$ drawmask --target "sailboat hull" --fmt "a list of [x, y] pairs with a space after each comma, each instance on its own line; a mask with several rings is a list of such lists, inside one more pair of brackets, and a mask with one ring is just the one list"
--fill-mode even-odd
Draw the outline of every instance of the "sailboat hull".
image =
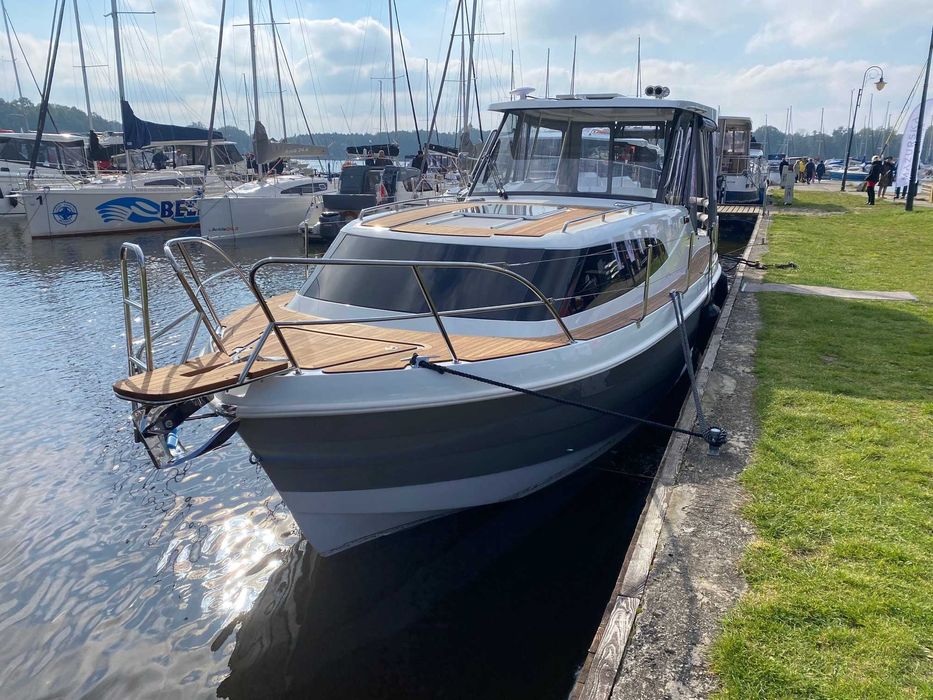
[[50, 238], [80, 235], [117, 233], [197, 226], [199, 197], [192, 188], [101, 188], [88, 186], [78, 189], [45, 189], [18, 193], [26, 212], [28, 230], [32, 238]]

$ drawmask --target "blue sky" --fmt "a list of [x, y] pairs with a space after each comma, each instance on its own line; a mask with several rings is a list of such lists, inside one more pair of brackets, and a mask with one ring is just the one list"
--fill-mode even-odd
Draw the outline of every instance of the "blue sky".
[[[791, 105], [794, 130], [818, 128], [823, 107], [827, 129], [847, 122], [851, 95], [869, 64], [881, 64], [888, 86], [873, 96], [872, 123], [881, 126], [888, 110], [894, 122], [925, 61], [933, 12], [931, 0], [862, 0], [783, 3], [771, 0], [712, 3], [687, 0], [654, 3], [588, 0], [480, 0], [479, 36], [475, 53], [481, 105], [507, 98], [512, 52], [515, 56], [516, 82], [544, 93], [546, 53], [551, 50], [550, 93], [569, 91], [573, 36], [578, 36], [576, 91], [633, 93], [636, 39], [642, 37], [642, 83], [668, 85], [673, 96], [706, 103], [727, 113], [751, 116], [757, 126], [765, 121], [783, 129]], [[273, 11], [285, 50], [312, 130], [376, 130], [392, 116], [391, 83], [384, 79], [381, 111], [378, 79], [390, 76], [387, 2], [383, 0], [343, 0], [339, 2], [273, 0]], [[142, 118], [179, 123], [207, 122], [221, 0], [118, 0], [119, 10], [157, 13], [122, 16], [127, 97]], [[435, 95], [450, 31], [456, 0], [396, 0], [419, 122], [425, 115], [425, 59]], [[103, 66], [89, 69], [93, 110], [113, 119], [118, 115], [112, 31], [108, 17], [110, 0], [78, 0], [88, 64]], [[247, 28], [232, 25], [246, 23], [247, 0], [228, 0], [222, 67], [226, 120], [248, 130], [247, 101], [242, 75], [249, 72]], [[52, 0], [4, 0], [32, 69], [41, 77], [52, 19]], [[84, 106], [71, 0], [69, 0], [52, 101]], [[270, 26], [258, 27], [260, 63], [260, 116], [274, 138], [282, 133], [275, 83]], [[282, 68], [288, 132], [304, 131], [304, 122], [284, 62]], [[399, 128], [410, 128], [413, 123], [397, 44]], [[448, 82], [441, 112], [441, 128], [454, 128], [457, 83]], [[3, 62], [0, 95], [8, 98], [17, 95], [6, 42], [0, 49]], [[37, 94], [14, 42], [24, 95], [37, 102]], [[255, 0], [259, 22], [269, 22], [268, 0]], [[451, 61], [450, 78], [460, 75], [459, 38]], [[869, 115], [868, 91], [858, 120], [860, 127]]]

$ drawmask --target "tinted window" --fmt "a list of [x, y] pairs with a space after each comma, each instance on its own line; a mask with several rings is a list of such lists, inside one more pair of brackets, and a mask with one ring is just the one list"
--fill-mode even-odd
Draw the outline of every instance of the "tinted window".
[[326, 190], [327, 186], [326, 183], [305, 183], [307, 184], [298, 185], [281, 191], [281, 194], [295, 195], [310, 194]]
[[[644, 281], [649, 241], [626, 242], [579, 251], [506, 248], [383, 239], [349, 235], [338, 246], [333, 257], [339, 259], [371, 259], [476, 262], [498, 265], [521, 275], [553, 300], [560, 315], [567, 316], [612, 300]], [[337, 303], [402, 312], [421, 313], [429, 311], [410, 268], [331, 266], [320, 268], [301, 292], [304, 296]], [[424, 268], [421, 275], [438, 309], [445, 311], [530, 302], [536, 299], [532, 291], [514, 279], [490, 271], [478, 270]], [[520, 309], [476, 312], [469, 316], [507, 320], [542, 320], [551, 317], [545, 308], [538, 306]], [[663, 245], [655, 240], [654, 270], [667, 258]]]

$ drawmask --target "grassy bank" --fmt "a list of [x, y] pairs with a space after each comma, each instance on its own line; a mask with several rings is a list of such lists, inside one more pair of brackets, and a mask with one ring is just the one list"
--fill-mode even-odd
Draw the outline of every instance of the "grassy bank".
[[766, 280], [873, 290], [910, 290], [921, 303], [862, 302], [776, 294], [759, 294], [763, 324], [757, 358], [758, 390], [755, 398], [762, 432], [751, 463], [742, 478], [751, 498], [746, 513], [759, 534], [742, 562], [750, 590], [727, 620], [713, 653], [723, 698], [933, 698], [933, 276], [933, 209], [908, 213], [886, 202], [868, 209], [858, 197], [799, 190], [795, 207], [778, 211], [768, 236], [769, 262], [795, 261], [801, 269], [769, 271]]

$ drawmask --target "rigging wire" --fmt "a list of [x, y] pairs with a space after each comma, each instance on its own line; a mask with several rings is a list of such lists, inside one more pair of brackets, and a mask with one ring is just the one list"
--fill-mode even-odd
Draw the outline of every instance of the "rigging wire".
[[305, 20], [302, 14], [298, 0], [294, 0], [295, 8], [298, 19], [301, 38], [309, 65], [308, 73], [311, 80], [311, 91], [317, 108], [319, 123], [321, 126], [322, 130], [331, 131], [330, 123], [325, 119], [325, 113], [322, 108], [320, 96], [322, 91], [319, 84], [317, 73], [310, 65], [312, 56], [312, 52], [309, 47], [306, 33]]
[[405, 75], [412, 112], [413, 121], [418, 144], [419, 152], [422, 148], [422, 143], [414, 101], [411, 84], [403, 38], [401, 31], [396, 2], [392, 0], [392, 7], [395, 13], [395, 26], [399, 35], [399, 43], [401, 50]]

